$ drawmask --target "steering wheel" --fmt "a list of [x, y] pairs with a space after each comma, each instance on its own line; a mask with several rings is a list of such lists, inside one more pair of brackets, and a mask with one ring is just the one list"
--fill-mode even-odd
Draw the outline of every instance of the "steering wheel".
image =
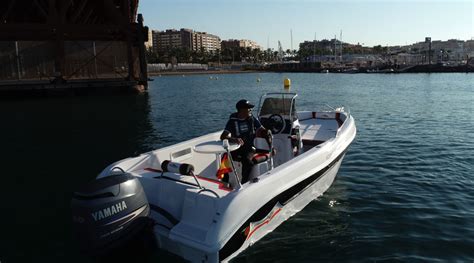
[[285, 122], [283, 117], [279, 114], [272, 114], [268, 119], [268, 126], [267, 128], [272, 131], [273, 134], [277, 134], [281, 132], [285, 127]]

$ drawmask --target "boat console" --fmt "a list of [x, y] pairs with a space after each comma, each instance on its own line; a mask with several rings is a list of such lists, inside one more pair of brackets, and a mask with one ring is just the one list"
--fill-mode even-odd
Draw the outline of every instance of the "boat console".
[[272, 131], [273, 135], [273, 148], [276, 150], [276, 154], [273, 159], [275, 168], [276, 167], [288, 161], [302, 152], [302, 143], [299, 130], [300, 126], [296, 109], [296, 93], [266, 93], [260, 98], [258, 117], [264, 127]]

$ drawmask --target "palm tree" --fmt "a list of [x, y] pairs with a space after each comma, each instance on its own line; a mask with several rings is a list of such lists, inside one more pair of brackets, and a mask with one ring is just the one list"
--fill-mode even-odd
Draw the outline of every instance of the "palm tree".
[[262, 53], [260, 49], [256, 49], [256, 48], [252, 50], [252, 52], [253, 62], [256, 63], [259, 61], [261, 61], [261, 55]]
[[155, 52], [154, 52], [152, 48], [148, 48], [145, 52], [145, 56], [146, 56], [147, 63], [159, 63], [159, 58], [157, 53]]
[[224, 48], [226, 49], [222, 50], [221, 54], [221, 58], [224, 62], [225, 61], [229, 62], [233, 60], [233, 50], [229, 48]]
[[247, 54], [247, 49], [243, 47], [240, 47], [239, 50], [240, 57], [239, 61], [241, 61], [242, 63], [242, 61], [247, 59], [248, 55]]
[[276, 55], [279, 53], [275, 51], [274, 51], [271, 49], [267, 49], [268, 62], [269, 61], [275, 61]]
[[272, 59], [275, 60], [277, 60], [275, 59], [279, 57], [279, 52], [277, 51], [273, 51], [273, 55]]
[[252, 53], [252, 48], [250, 47], [246, 47], [245, 52], [245, 58], [247, 62], [251, 61], [253, 60]]

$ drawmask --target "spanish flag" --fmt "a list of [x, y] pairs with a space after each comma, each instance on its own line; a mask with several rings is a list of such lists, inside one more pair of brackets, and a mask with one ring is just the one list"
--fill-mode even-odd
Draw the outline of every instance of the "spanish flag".
[[224, 178], [225, 174], [229, 173], [233, 171], [232, 168], [231, 161], [229, 158], [228, 153], [224, 153], [222, 156], [219, 168], [217, 172], [216, 177], [221, 180]]

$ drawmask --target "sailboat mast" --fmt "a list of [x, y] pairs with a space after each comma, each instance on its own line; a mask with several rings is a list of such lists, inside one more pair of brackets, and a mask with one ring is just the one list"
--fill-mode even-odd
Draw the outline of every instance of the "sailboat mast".
[[292, 29], [290, 29], [291, 44], [291, 53], [293, 50], [293, 42]]
[[316, 31], [314, 35], [313, 48], [313, 59], [314, 61], [312, 62], [315, 62], [315, 58], [316, 46]]
[[343, 53], [342, 55], [343, 50], [342, 41], [342, 30], [340, 30], [340, 60], [342, 63], [342, 59]]

